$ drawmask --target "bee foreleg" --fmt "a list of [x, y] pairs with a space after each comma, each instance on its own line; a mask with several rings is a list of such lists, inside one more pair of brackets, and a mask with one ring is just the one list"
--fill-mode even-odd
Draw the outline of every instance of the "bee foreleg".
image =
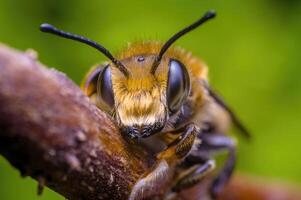
[[171, 143], [166, 147], [166, 149], [161, 152], [157, 156], [157, 161], [153, 168], [147, 173], [134, 185], [130, 195], [129, 200], [134, 200], [139, 199], [150, 198], [154, 199], [158, 195], [162, 194], [164, 191], [164, 187], [168, 187], [168, 185], [172, 180], [172, 176], [173, 174], [172, 169], [174, 169], [173, 165], [176, 165], [177, 161], [183, 159], [190, 151], [194, 143], [197, 134], [199, 130], [195, 125], [191, 124], [186, 126], [184, 131]]
[[177, 138], [171, 143], [170, 143], [164, 151], [160, 152], [157, 156], [158, 159], [165, 159], [170, 162], [176, 160], [182, 159], [183, 158], [188, 154], [192, 147], [194, 143], [196, 136], [200, 129], [193, 124], [190, 124], [185, 127], [184, 131], [180, 134], [178, 138]]
[[195, 165], [189, 169], [188, 168], [188, 173], [184, 171], [184, 175], [179, 177], [176, 181], [174, 186], [172, 187], [172, 191], [174, 192], [178, 192], [189, 187], [193, 186], [198, 183], [209, 173], [215, 168], [215, 161], [213, 160], [208, 160], [203, 164], [199, 164]]
[[224, 150], [228, 152], [228, 156], [223, 167], [222, 168], [215, 179], [213, 181], [211, 187], [211, 196], [214, 198], [221, 192], [223, 188], [230, 178], [233, 172], [235, 166], [236, 156], [236, 143], [233, 139], [229, 137], [224, 135], [210, 134], [202, 134], [199, 136], [202, 141], [202, 144], [198, 147], [199, 155], [204, 157], [204, 156], [208, 157], [208, 152], [211, 153], [216, 153], [220, 151]]
[[164, 194], [165, 192], [164, 188], [168, 187], [169, 182], [171, 179], [172, 175], [172, 171], [170, 167], [166, 161], [164, 160], [158, 160], [149, 172], [146, 173], [133, 187], [131, 191], [131, 193], [128, 199], [129, 200], [151, 199], [155, 199], [159, 196]]

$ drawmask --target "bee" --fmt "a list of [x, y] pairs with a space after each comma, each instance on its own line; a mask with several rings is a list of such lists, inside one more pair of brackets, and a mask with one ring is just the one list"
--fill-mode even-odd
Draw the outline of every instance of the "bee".
[[86, 76], [81, 86], [85, 94], [90, 97], [91, 101], [115, 120], [119, 127], [122, 134], [131, 142], [136, 142], [148, 149], [155, 156], [156, 161], [150, 171], [143, 175], [132, 188], [129, 200], [150, 198], [155, 194], [160, 194], [168, 188], [165, 195], [166, 199], [187, 188], [194, 186], [215, 169], [214, 154], [222, 150], [227, 151], [228, 156], [224, 164], [212, 181], [210, 188], [210, 193], [213, 199], [220, 193], [230, 178], [235, 165], [236, 155], [236, 141], [226, 134], [231, 124], [235, 125], [245, 136], [250, 137], [249, 133], [234, 113], [216, 92], [209, 85], [207, 75], [207, 67], [204, 62], [190, 53], [178, 47], [173, 47], [172, 44], [181, 37], [216, 16], [215, 11], [209, 11], [195, 22], [176, 33], [165, 43], [150, 41], [133, 43], [115, 57], [103, 46], [82, 36], [62, 31], [49, 24], [44, 24], [40, 26], [41, 31], [54, 34], [69, 39], [79, 41], [95, 48], [108, 58], [109, 62], [93, 67]]

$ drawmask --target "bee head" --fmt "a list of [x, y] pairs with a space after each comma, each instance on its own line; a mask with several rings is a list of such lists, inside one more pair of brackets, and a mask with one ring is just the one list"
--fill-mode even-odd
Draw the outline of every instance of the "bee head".
[[116, 68], [107, 66], [103, 71], [98, 81], [98, 92], [100, 101], [104, 102], [113, 109], [115, 110], [115, 116], [123, 132], [133, 138], [147, 137], [160, 131], [164, 126], [169, 116], [177, 112], [188, 95], [190, 87], [189, 75], [184, 65], [180, 61], [166, 57], [160, 63], [155, 73], [151, 73], [151, 69], [156, 58], [156, 55], [137, 55], [120, 61], [127, 67], [129, 74], [128, 78], [121, 71]]
[[111, 63], [104, 68], [99, 76], [97, 86], [97, 92], [99, 101], [107, 107], [114, 111], [114, 115], [120, 126], [122, 131], [133, 138], [148, 137], [161, 130], [170, 116], [178, 112], [183, 104], [189, 93], [190, 87], [190, 81], [186, 66], [179, 60], [164, 55], [172, 44], [179, 38], [215, 16], [215, 11], [209, 11], [201, 18], [189, 26], [183, 29], [174, 35], [156, 52], [152, 54], [147, 54], [140, 52], [134, 55], [120, 59], [116, 59], [106, 48], [95, 42], [82, 36], [62, 31], [48, 24], [42, 24], [40, 27], [41, 31], [54, 34], [69, 39], [75, 40], [86, 44], [95, 48], [109, 58]]

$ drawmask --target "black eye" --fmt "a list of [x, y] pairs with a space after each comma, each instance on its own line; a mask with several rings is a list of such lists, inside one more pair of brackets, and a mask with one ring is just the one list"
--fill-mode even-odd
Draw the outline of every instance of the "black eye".
[[114, 98], [112, 86], [111, 77], [111, 70], [109, 66], [110, 65], [106, 66], [100, 74], [98, 81], [98, 88], [97, 86], [98, 92], [98, 97], [109, 106], [112, 107], [114, 106]]
[[184, 100], [185, 100], [189, 93], [190, 87], [190, 81], [188, 73], [184, 65], [180, 62], [176, 60], [172, 59], [171, 58], [169, 65], [168, 79], [167, 92], [167, 101], [170, 112], [174, 113], [175, 112], [179, 110]]

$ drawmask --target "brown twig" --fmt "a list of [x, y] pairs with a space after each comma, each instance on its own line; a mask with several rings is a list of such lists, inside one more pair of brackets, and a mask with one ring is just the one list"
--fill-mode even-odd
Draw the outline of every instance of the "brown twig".
[[115, 125], [107, 116], [94, 106], [78, 87], [63, 74], [55, 70], [48, 69], [38, 62], [32, 52], [22, 53], [1, 45], [0, 50], [0, 153], [9, 160], [11, 164], [20, 170], [22, 174], [31, 176], [69, 199], [126, 199], [132, 186], [139, 177], [148, 167], [149, 161], [147, 155], [141, 150], [132, 151], [120, 135]]

